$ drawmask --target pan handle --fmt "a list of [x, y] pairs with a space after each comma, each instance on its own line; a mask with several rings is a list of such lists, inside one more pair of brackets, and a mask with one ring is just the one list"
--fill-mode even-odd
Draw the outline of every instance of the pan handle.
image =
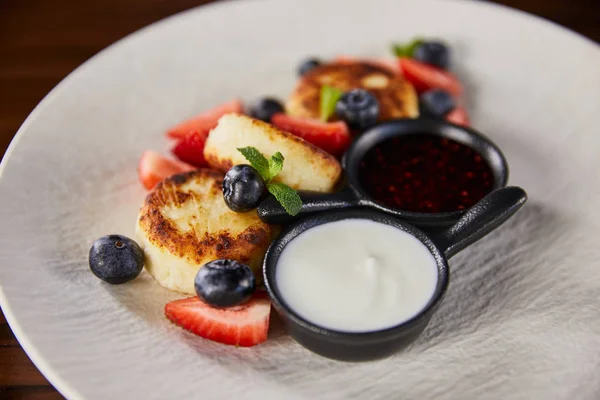
[[445, 254], [448, 259], [468, 246], [482, 238], [505, 222], [521, 208], [527, 200], [527, 194], [522, 188], [513, 186], [499, 188], [489, 194], [473, 206], [453, 225], [437, 234], [432, 238], [434, 242]]
[[348, 186], [336, 193], [327, 193], [308, 191], [299, 191], [298, 193], [302, 201], [302, 206], [300, 212], [297, 216], [290, 216], [274, 197], [270, 195], [259, 204], [257, 211], [259, 218], [264, 222], [271, 224], [284, 224], [293, 220], [294, 218], [328, 210], [347, 208], [360, 206], [361, 202], [354, 192]]

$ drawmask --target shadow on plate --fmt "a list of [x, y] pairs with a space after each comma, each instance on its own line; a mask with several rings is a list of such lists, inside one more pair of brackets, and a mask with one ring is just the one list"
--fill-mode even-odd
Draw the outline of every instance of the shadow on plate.
[[535, 203], [529, 203], [506, 224], [450, 261], [450, 284], [446, 296], [439, 309], [434, 315], [427, 329], [411, 347], [412, 350], [434, 345], [455, 335], [467, 334], [476, 330], [483, 324], [496, 323], [520, 315], [536, 302], [536, 296], [543, 293], [543, 282], [540, 282], [540, 268], [551, 268], [543, 263], [543, 254], [563, 236], [568, 228], [568, 223], [552, 212]]

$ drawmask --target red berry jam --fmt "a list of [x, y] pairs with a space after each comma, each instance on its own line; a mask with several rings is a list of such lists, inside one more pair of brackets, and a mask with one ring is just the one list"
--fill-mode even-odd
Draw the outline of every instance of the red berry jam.
[[488, 164], [477, 152], [465, 145], [439, 136], [424, 134], [415, 134], [396, 137], [383, 141], [368, 151], [359, 166], [359, 177], [362, 187], [376, 202], [391, 208], [427, 213], [450, 212], [469, 208], [491, 191], [494, 184], [494, 177]]

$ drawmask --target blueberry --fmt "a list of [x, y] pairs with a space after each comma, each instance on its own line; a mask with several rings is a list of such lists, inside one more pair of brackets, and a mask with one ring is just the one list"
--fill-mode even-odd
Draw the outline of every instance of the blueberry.
[[445, 44], [439, 41], [425, 41], [416, 46], [414, 50], [413, 57], [417, 60], [427, 64], [433, 65], [446, 70], [450, 64], [450, 50]]
[[254, 275], [252, 271], [247, 265], [233, 260], [221, 259], [207, 263], [200, 268], [195, 278], [194, 285], [197, 295], [208, 304], [217, 307], [228, 307], [240, 304], [248, 300], [254, 291], [256, 284]]
[[284, 112], [284, 108], [281, 103], [277, 100], [272, 98], [262, 98], [252, 106], [250, 110], [250, 115], [254, 118], [267, 122], [270, 122], [273, 115], [277, 113]]
[[302, 76], [311, 70], [318, 66], [322, 64], [323, 63], [319, 60], [315, 58], [312, 58], [305, 60], [300, 66], [298, 70], [298, 76]]
[[247, 212], [257, 207], [265, 191], [265, 185], [261, 176], [254, 168], [249, 165], [236, 165], [229, 170], [226, 174], [222, 184], [224, 199], [228, 207], [233, 211], [242, 213]]
[[456, 101], [450, 93], [440, 89], [431, 89], [421, 95], [420, 99], [421, 107], [423, 114], [438, 117], [443, 117], [453, 110], [456, 106]]
[[102, 280], [111, 284], [120, 284], [125, 283], [137, 277], [143, 269], [144, 259], [144, 254], [142, 250], [136, 242], [122, 235], [109, 235], [100, 238], [95, 241], [92, 246], [89, 253], [89, 266], [94, 275]]
[[343, 94], [336, 104], [336, 113], [338, 117], [345, 121], [351, 129], [363, 130], [375, 124], [379, 116], [379, 104], [375, 96], [363, 89], [354, 89]]

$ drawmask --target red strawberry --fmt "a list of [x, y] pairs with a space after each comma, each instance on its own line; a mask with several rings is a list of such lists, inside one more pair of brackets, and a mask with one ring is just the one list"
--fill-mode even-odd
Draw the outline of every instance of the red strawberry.
[[140, 160], [138, 168], [139, 179], [145, 188], [149, 190], [153, 188], [157, 183], [166, 178], [173, 175], [184, 172], [195, 170], [195, 167], [180, 161], [169, 159], [154, 151], [149, 150], [144, 152]]
[[395, 74], [400, 72], [398, 64], [395, 60], [396, 59], [380, 57], [382, 58], [361, 58], [353, 56], [347, 55], [339, 55], [334, 58], [334, 62], [342, 64], [352, 63], [357, 62], [363, 62], [375, 65], [386, 69]]
[[180, 160], [199, 168], [204, 167], [208, 165], [204, 157], [203, 153], [207, 137], [206, 133], [200, 133], [193, 131], [186, 136], [178, 141], [172, 150], [172, 153]]
[[443, 89], [458, 97], [462, 92], [462, 86], [458, 79], [452, 74], [439, 68], [420, 62], [410, 58], [399, 58], [399, 63], [400, 69], [407, 80], [411, 82], [419, 93], [425, 92], [430, 89]]
[[446, 115], [446, 120], [452, 123], [459, 125], [466, 126], [470, 126], [470, 122], [466, 109], [462, 107], [456, 107], [455, 109]]
[[338, 157], [342, 155], [350, 145], [351, 140], [349, 131], [347, 126], [343, 121], [325, 123], [318, 120], [289, 116], [283, 113], [277, 113], [272, 118], [271, 122], [280, 129], [296, 135], [333, 155]]
[[179, 139], [186, 137], [191, 132], [197, 132], [201, 134], [207, 134], [217, 125], [219, 118], [225, 114], [232, 113], [243, 113], [243, 105], [241, 99], [235, 99], [220, 105], [210, 110], [204, 112], [171, 128], [167, 133], [168, 138]]
[[203, 302], [197, 297], [178, 300], [166, 304], [164, 312], [166, 317], [173, 323], [197, 335], [221, 343], [249, 347], [266, 342], [269, 325], [270, 309], [270, 302], [265, 292], [260, 291], [255, 293], [249, 301], [238, 306], [223, 309], [215, 308]]

